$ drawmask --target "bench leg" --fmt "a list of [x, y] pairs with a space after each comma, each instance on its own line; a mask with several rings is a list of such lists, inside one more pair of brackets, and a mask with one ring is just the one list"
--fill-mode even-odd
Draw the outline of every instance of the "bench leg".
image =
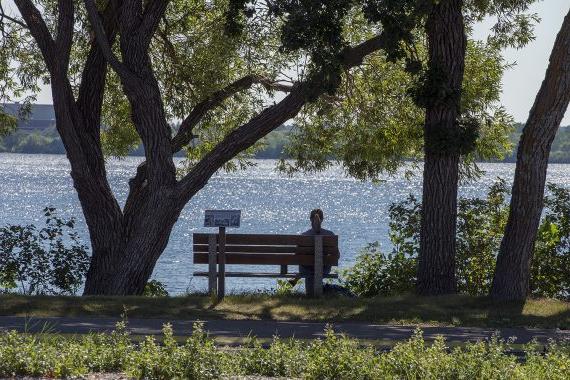
[[216, 234], [210, 234], [208, 241], [209, 250], [208, 259], [208, 267], [209, 265], [208, 274], [208, 294], [213, 295], [217, 292], [217, 251], [216, 247], [217, 243]]
[[321, 296], [323, 292], [323, 241], [322, 236], [318, 235], [315, 238], [315, 249], [314, 256], [315, 260], [314, 265], [314, 284], [313, 295], [316, 297]]

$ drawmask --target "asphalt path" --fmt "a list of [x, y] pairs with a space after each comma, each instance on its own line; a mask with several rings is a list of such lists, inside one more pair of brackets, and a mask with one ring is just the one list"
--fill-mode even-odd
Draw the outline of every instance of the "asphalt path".
[[[254, 320], [203, 320], [205, 330], [213, 337], [246, 337], [250, 334], [260, 338], [270, 338], [277, 335], [283, 338], [295, 337], [301, 339], [309, 339], [322, 337], [327, 323], [317, 322]], [[441, 334], [449, 342], [463, 342], [485, 340], [496, 334], [502, 338], [515, 338], [515, 343], [526, 343], [534, 339], [545, 344], [549, 339], [560, 340], [570, 340], [570, 330], [550, 329], [515, 328], [445, 327], [433, 327], [426, 326], [421, 327], [425, 339], [430, 340]], [[14, 330], [33, 333], [44, 332], [74, 334], [85, 334], [95, 332], [111, 332], [120, 319], [112, 318], [68, 318], [64, 317], [44, 318], [33, 318], [0, 316], [0, 331]], [[381, 325], [363, 323], [339, 322], [330, 324], [335, 332], [342, 333], [354, 338], [372, 340], [392, 340], [397, 341], [410, 339], [417, 327], [415, 326]], [[191, 334], [193, 325], [198, 320], [135, 319], [128, 319], [128, 329], [132, 335], [160, 335], [163, 324], [170, 323], [176, 336], [186, 336]]]

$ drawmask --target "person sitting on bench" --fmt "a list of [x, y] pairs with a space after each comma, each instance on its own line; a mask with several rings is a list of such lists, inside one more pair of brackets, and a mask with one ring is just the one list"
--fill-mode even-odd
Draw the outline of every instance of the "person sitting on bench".
[[[311, 236], [318, 235], [335, 235], [335, 233], [329, 230], [322, 228], [322, 223], [324, 219], [324, 215], [321, 209], [317, 208], [312, 210], [310, 213], [311, 228], [308, 230], [302, 233], [302, 235], [307, 235]], [[292, 286], [296, 285], [301, 277], [305, 279], [305, 287], [307, 295], [312, 295], [314, 288], [314, 266], [299, 265], [299, 272], [300, 276], [291, 280], [290, 283]], [[332, 266], [328, 265], [324, 265], [323, 270], [323, 275], [327, 275], [330, 274]]]

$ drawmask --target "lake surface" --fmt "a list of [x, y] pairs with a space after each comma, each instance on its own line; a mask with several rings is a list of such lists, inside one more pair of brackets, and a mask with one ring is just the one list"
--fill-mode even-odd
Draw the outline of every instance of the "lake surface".
[[[187, 291], [206, 290], [206, 278], [192, 278], [193, 270], [205, 270], [205, 266], [192, 267], [192, 232], [212, 231], [203, 227], [204, 209], [242, 209], [241, 233], [281, 233], [296, 234], [309, 229], [308, 214], [311, 209], [321, 207], [325, 214], [324, 227], [340, 235], [341, 254], [340, 267], [350, 266], [360, 250], [370, 242], [380, 241], [382, 249], [387, 253], [391, 248], [388, 236], [388, 208], [391, 203], [402, 200], [410, 193], [421, 195], [421, 175], [405, 180], [403, 174], [387, 178], [380, 184], [359, 181], [346, 177], [341, 167], [333, 167], [325, 172], [310, 176], [300, 175], [289, 177], [275, 172], [275, 160], [257, 160], [256, 166], [244, 171], [216, 174], [204, 189], [199, 192], [185, 208], [172, 234], [167, 248], [157, 265], [153, 277], [165, 283], [171, 294], [179, 294]], [[65, 155], [52, 155], [0, 154], [0, 220], [1, 224], [43, 224], [42, 209], [49, 205], [54, 206], [65, 217], [75, 216], [79, 221], [77, 229], [85, 243], [89, 242], [86, 225], [83, 220], [80, 206], [69, 175], [70, 168]], [[460, 195], [471, 197], [484, 196], [489, 186], [499, 177], [511, 182], [514, 172], [514, 164], [480, 164], [485, 173], [479, 181], [460, 185]], [[128, 182], [142, 158], [130, 157], [121, 160], [108, 159], [108, 173], [110, 182], [121, 204], [125, 201], [128, 188]], [[276, 280], [228, 278], [226, 283], [229, 291], [253, 290], [275, 288]], [[570, 188], [570, 164], [553, 164], [549, 166], [548, 181]]]

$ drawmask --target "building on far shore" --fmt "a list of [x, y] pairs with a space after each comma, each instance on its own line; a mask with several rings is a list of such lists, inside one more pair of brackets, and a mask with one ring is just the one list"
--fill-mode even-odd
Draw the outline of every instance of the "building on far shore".
[[17, 129], [21, 131], [31, 132], [36, 131], [42, 132], [54, 127], [56, 123], [53, 105], [49, 104], [32, 104], [31, 107], [30, 112], [22, 117], [20, 110], [21, 111], [23, 104], [15, 102], [17, 103], [1, 103], [0, 106], [4, 113], [16, 117], [18, 120], [17, 125]]

